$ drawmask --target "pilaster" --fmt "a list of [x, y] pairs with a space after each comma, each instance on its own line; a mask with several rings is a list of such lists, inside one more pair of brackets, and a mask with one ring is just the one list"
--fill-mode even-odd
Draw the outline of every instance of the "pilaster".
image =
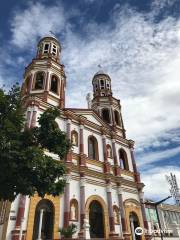
[[68, 227], [69, 223], [70, 207], [70, 181], [71, 177], [70, 174], [68, 174], [65, 176], [66, 180], [66, 184], [64, 194], [64, 227]]

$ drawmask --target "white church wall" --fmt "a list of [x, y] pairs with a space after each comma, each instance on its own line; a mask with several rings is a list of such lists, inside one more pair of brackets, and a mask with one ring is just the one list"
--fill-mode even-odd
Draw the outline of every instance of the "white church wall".
[[59, 127], [62, 131], [66, 132], [67, 121], [65, 119], [61, 118], [57, 118], [56, 121], [57, 122]]
[[84, 152], [88, 157], [88, 139], [89, 135], [93, 134], [86, 129], [84, 129], [83, 134], [84, 132], [83, 136], [84, 148]]
[[97, 124], [97, 125], [101, 126], [101, 123], [93, 116], [89, 114], [83, 114], [83, 116], [87, 118], [87, 120], [91, 121], [93, 123]]
[[124, 191], [123, 192], [122, 194], [123, 200], [124, 201], [128, 199], [134, 199], [138, 201], [139, 201], [139, 197], [138, 194]]
[[73, 197], [74, 198], [78, 201], [78, 204], [80, 204], [80, 182], [79, 182], [75, 180], [72, 180], [71, 178], [70, 183], [70, 201]]
[[118, 197], [117, 193], [117, 189], [112, 188], [112, 193], [111, 191], [112, 199], [112, 205], [115, 205], [119, 207]]
[[93, 195], [97, 195], [101, 197], [105, 202], [107, 205], [107, 198], [106, 187], [95, 185], [88, 183], [86, 183], [85, 190], [85, 200], [86, 202], [88, 198]]

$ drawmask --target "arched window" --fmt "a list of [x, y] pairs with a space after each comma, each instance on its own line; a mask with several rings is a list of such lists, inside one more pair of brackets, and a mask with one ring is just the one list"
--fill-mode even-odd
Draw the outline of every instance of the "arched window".
[[105, 88], [105, 84], [104, 80], [100, 80], [100, 88], [103, 89]]
[[97, 140], [94, 136], [90, 136], [88, 139], [88, 156], [91, 160], [92, 159], [98, 160], [98, 144]]
[[58, 80], [59, 80], [57, 76], [53, 75], [52, 74], [51, 80], [50, 91], [56, 94], [58, 94]]
[[115, 204], [113, 207], [114, 223], [116, 224], [120, 224], [119, 213], [119, 209]]
[[107, 150], [107, 156], [108, 158], [112, 158], [112, 150], [110, 145], [108, 144], [106, 148]]
[[116, 110], [114, 111], [115, 121], [118, 126], [120, 126], [120, 115], [118, 111]]
[[45, 77], [43, 76], [45, 76], [44, 72], [37, 72], [35, 76], [35, 81], [33, 89], [35, 90], [39, 90], [43, 89], [44, 85], [44, 81]]
[[108, 80], [106, 83], [107, 90], [108, 89], [110, 89], [110, 84]]
[[71, 141], [74, 146], [78, 146], [78, 134], [74, 129], [71, 133]]
[[75, 199], [71, 199], [70, 204], [70, 221], [78, 221], [78, 201]]
[[44, 47], [43, 53], [48, 53], [49, 51], [50, 44], [48, 43], [46, 43], [45, 42]]
[[54, 43], [52, 46], [52, 55], [56, 56], [57, 54], [57, 47]]
[[105, 122], [110, 123], [110, 118], [109, 109], [108, 109], [104, 108], [106, 109], [102, 109], [102, 117]]
[[122, 149], [120, 149], [119, 152], [119, 159], [121, 168], [125, 170], [129, 170], [128, 160], [126, 152]]

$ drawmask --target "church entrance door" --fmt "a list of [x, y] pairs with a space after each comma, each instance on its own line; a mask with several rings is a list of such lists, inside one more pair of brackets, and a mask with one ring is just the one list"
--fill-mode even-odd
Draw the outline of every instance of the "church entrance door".
[[101, 205], [98, 201], [94, 200], [93, 200], [90, 205], [89, 210], [89, 215], [90, 233], [90, 237], [93, 238], [104, 238], [104, 214], [103, 209]]
[[137, 216], [134, 212], [131, 212], [130, 215], [129, 219], [130, 221], [131, 232], [132, 236], [132, 240], [140, 240], [142, 239], [140, 235], [135, 234], [135, 229], [140, 226], [139, 224], [139, 220]]
[[41, 239], [44, 240], [52, 240], [53, 238], [53, 233], [54, 215], [54, 209], [53, 205], [50, 200], [43, 199], [37, 204], [34, 221], [33, 236], [33, 240]]

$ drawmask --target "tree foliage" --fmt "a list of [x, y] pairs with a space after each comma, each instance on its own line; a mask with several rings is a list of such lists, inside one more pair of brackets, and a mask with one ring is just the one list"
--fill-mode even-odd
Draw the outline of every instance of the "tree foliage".
[[60, 228], [59, 231], [61, 234], [65, 239], [72, 238], [72, 237], [77, 231], [77, 226], [73, 223], [68, 226], [69, 227], [64, 228]]
[[55, 120], [60, 114], [59, 110], [56, 108], [47, 109], [40, 117], [38, 121], [38, 127], [30, 128], [31, 129], [24, 128], [25, 120], [21, 99], [19, 86], [16, 83], [7, 94], [4, 89], [0, 89], [0, 199], [13, 201], [18, 194], [33, 196], [37, 192], [42, 198], [46, 194], [50, 194], [56, 196], [63, 192], [65, 184], [64, 175], [66, 171], [65, 166], [59, 161], [54, 160], [49, 154], [46, 154], [44, 150], [58, 155], [62, 159], [64, 158], [71, 146], [70, 141], [66, 138], [66, 134], [60, 130]]

